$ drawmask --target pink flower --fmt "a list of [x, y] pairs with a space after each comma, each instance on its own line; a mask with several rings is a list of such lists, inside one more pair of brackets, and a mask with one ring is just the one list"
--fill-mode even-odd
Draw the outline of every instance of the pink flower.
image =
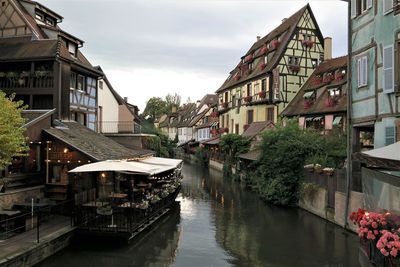
[[381, 249], [380, 251], [384, 256], [388, 256], [389, 254], [385, 249]]
[[391, 256], [396, 257], [398, 253], [398, 250], [395, 248], [393, 248], [390, 253], [390, 255], [393, 255]]
[[375, 222], [371, 222], [373, 223], [371, 224], [374, 229], [378, 228], [378, 224], [374, 221]]

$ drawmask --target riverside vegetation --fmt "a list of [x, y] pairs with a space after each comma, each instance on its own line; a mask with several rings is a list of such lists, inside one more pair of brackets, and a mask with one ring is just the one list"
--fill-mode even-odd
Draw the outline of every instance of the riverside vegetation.
[[[291, 206], [296, 205], [302, 192], [304, 192], [303, 177], [304, 164], [319, 164], [325, 167], [336, 168], [342, 167], [346, 157], [346, 136], [340, 131], [331, 130], [333, 131], [326, 135], [322, 135], [315, 130], [307, 129], [300, 129], [295, 119], [286, 122], [284, 126], [280, 123], [274, 128], [263, 133], [261, 142], [254, 148], [261, 151], [260, 157], [248, 166], [241, 166], [238, 156], [248, 151], [250, 147], [250, 141], [242, 136], [231, 134], [225, 135], [221, 137], [220, 148], [226, 155], [226, 161], [224, 164], [224, 174], [239, 180], [258, 193], [260, 197], [266, 201], [276, 205]], [[201, 156], [203, 163], [206, 158], [204, 148], [200, 148], [196, 155]], [[236, 169], [235, 175], [231, 173], [232, 167]]]

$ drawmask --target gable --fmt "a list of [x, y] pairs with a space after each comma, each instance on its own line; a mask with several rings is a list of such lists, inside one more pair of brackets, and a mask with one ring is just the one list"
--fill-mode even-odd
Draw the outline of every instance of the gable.
[[0, 37], [14, 37], [21, 36], [32, 35], [32, 31], [24, 18], [18, 10], [11, 0], [0, 0]]

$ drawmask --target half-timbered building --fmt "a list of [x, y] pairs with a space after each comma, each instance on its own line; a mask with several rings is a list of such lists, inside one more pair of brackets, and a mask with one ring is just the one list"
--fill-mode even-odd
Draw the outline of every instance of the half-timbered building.
[[223, 84], [217, 91], [218, 97], [219, 123], [220, 127], [225, 132], [240, 134], [253, 122], [264, 121], [276, 122], [278, 114], [285, 108], [321, 61], [325, 58], [331, 58], [331, 38], [326, 38], [326, 44], [310, 6], [306, 5], [289, 18], [283, 20], [280, 25], [263, 38], [257, 36], [257, 40], [243, 57], [235, 68], [231, 71], [229, 76]]
[[75, 120], [91, 129], [96, 131], [97, 117], [97, 79], [102, 76], [101, 72], [93, 67], [80, 50], [84, 42], [80, 39], [62, 30], [59, 25], [64, 18], [46, 7], [34, 1], [26, 0], [0, 0], [0, 88], [8, 94], [15, 93], [18, 100], [23, 100], [32, 110], [49, 109], [56, 109], [55, 117], [61, 119]]

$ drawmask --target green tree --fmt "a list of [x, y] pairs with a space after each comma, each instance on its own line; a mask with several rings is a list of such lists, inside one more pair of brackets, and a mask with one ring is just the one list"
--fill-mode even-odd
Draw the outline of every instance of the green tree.
[[0, 91], [0, 170], [2, 170], [11, 163], [12, 157], [17, 156], [24, 156], [27, 149], [26, 140], [24, 136], [25, 129], [21, 127], [25, 124], [25, 120], [21, 117], [21, 113], [25, 108], [22, 101], [14, 102], [14, 96], [7, 97], [4, 92]]
[[225, 175], [231, 175], [231, 171], [233, 167], [237, 168], [238, 158], [240, 154], [248, 152], [250, 145], [250, 140], [247, 138], [240, 135], [234, 134], [228, 134], [223, 136], [222, 135], [219, 145], [222, 151], [226, 154], [226, 158], [224, 167], [224, 171]]
[[152, 97], [147, 101], [146, 106], [143, 113], [143, 116], [152, 122], [154, 122], [156, 118], [160, 116], [165, 113], [166, 113], [166, 109], [167, 105], [166, 101], [159, 97]]
[[173, 95], [169, 94], [165, 97], [166, 107], [166, 112], [168, 113], [172, 111], [173, 107], [176, 107], [177, 110], [180, 106], [181, 102], [181, 96], [176, 93]]
[[283, 205], [293, 205], [297, 204], [299, 195], [300, 185], [303, 178], [303, 167], [307, 159], [316, 154], [320, 154], [324, 147], [323, 139], [315, 132], [311, 130], [303, 130], [299, 128], [296, 120], [288, 121], [286, 126], [277, 125], [277, 128], [264, 132], [260, 148], [262, 154], [259, 160], [253, 165], [257, 167], [254, 172], [250, 174], [252, 181], [251, 181], [253, 188], [257, 190], [263, 199], [274, 204]]

